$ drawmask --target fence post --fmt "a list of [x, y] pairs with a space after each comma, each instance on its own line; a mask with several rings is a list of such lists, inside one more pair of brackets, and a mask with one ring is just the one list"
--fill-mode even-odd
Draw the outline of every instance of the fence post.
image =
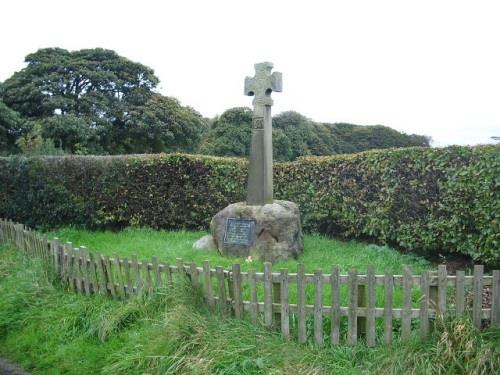
[[305, 291], [304, 272], [304, 264], [297, 264], [297, 307], [298, 329], [298, 339], [299, 343], [305, 343], [307, 339], [306, 324], [306, 315], [305, 311], [306, 299]]
[[[136, 287], [135, 292], [136, 294], [140, 294], [142, 290], [143, 284], [139, 265], [137, 259], [136, 255], [132, 255], [131, 258], [132, 263], [132, 267], [135, 272], [135, 279]], [[183, 272], [183, 269], [182, 260], [178, 259], [178, 265], [180, 262], [180, 265], [179, 272]]]
[[332, 298], [331, 304], [332, 308], [331, 313], [331, 345], [338, 345], [340, 340], [340, 289], [339, 266], [331, 266], [331, 277], [330, 281], [331, 287], [331, 300]]
[[[358, 284], [357, 289], [357, 307], [361, 307], [366, 309], [367, 305], [366, 286], [366, 284]], [[358, 316], [357, 319], [357, 335], [358, 337], [362, 337], [366, 335], [367, 321], [366, 317], [362, 317]]]
[[233, 278], [232, 272], [230, 272], [230, 268], [228, 268], [227, 271], [227, 278], [225, 277], [226, 282], [227, 280], [227, 292], [229, 300], [229, 314], [231, 317], [234, 313], [235, 315], [234, 302], [234, 287], [232, 278]]
[[492, 289], [492, 297], [491, 318], [491, 324], [500, 323], [500, 270], [493, 270]]
[[322, 346], [324, 342], [323, 335], [323, 290], [322, 269], [317, 269], [314, 274], [314, 336], [316, 344]]
[[213, 293], [212, 289], [211, 272], [211, 271], [208, 259], [203, 262], [203, 273], [205, 285], [205, 291], [208, 305], [213, 311], [214, 305]]
[[72, 244], [71, 242], [67, 242], [64, 246], [68, 255], [68, 264], [66, 269], [67, 271], [67, 280], [69, 288], [74, 292], [76, 291], [75, 280], [75, 262], [77, 262], [73, 249]]
[[412, 275], [411, 271], [409, 267], [405, 265], [404, 267], [403, 290], [403, 302], [401, 334], [403, 340], [408, 340], [411, 334], [412, 296], [412, 290], [413, 282]]
[[142, 262], [142, 268], [145, 280], [144, 284], [146, 293], [147, 292], [150, 292], [153, 286], [152, 287], [152, 282], [151, 271], [149, 267], [149, 260], [145, 259], [143, 259]]
[[447, 305], [446, 301], [447, 297], [447, 274], [446, 265], [439, 265], [438, 268], [438, 305], [440, 313], [444, 319], [447, 314]]
[[76, 288], [78, 293], [82, 293], [82, 284], [83, 280], [82, 275], [82, 266], [81, 251], [79, 247], [75, 247], [77, 248], [74, 248], [75, 260], [76, 270], [75, 274], [75, 278]]
[[64, 253], [64, 249], [60, 244], [58, 238], [54, 238], [53, 243], [53, 247], [56, 258], [56, 271], [57, 275], [61, 277], [63, 273], [63, 265]]
[[[273, 280], [273, 289], [272, 293], [273, 299], [273, 303], [278, 304], [280, 304], [281, 300], [281, 283], [279, 282], [274, 282]], [[273, 317], [273, 323], [276, 327], [280, 327], [281, 315], [281, 311], [280, 309], [276, 311], [274, 311]], [[274, 306], [273, 309], [274, 310]]]
[[[114, 279], [113, 272], [113, 264], [111, 261], [110, 257], [106, 255], [104, 258], [105, 262], [104, 261], [104, 266], [106, 277], [107, 282], [110, 288], [110, 292], [112, 297], [115, 298], [116, 296], [116, 292]], [[138, 263], [137, 266], [136, 270], [139, 275], [140, 275], [140, 271]], [[142, 283], [141, 285], [141, 291], [142, 289]]]
[[348, 331], [347, 335], [348, 341], [348, 345], [357, 345], [357, 319], [358, 295], [358, 290], [357, 271], [354, 269], [348, 272], [349, 295], [348, 318]]
[[465, 308], [465, 287], [464, 289], [465, 281], [465, 272], [463, 271], [456, 271], [456, 282], [455, 286], [456, 290], [455, 292], [455, 296], [456, 302], [455, 300], [456, 310], [456, 317], [460, 317], [464, 314]]
[[281, 286], [280, 294], [281, 296], [281, 330], [283, 337], [288, 338], [290, 334], [289, 319], [289, 301], [288, 278], [288, 269], [285, 268], [280, 270]]
[[108, 281], [107, 276], [105, 271], [104, 268], [103, 262], [104, 262], [102, 254], [98, 253], [97, 252], [96, 257], [97, 274], [100, 292], [103, 295], [108, 295], [108, 287], [107, 289]]
[[393, 275], [386, 271], [384, 277], [384, 341], [386, 345], [391, 344], [393, 335], [393, 314], [392, 310], [393, 300]]
[[476, 328], [481, 328], [482, 312], [483, 283], [483, 279], [484, 267], [481, 265], [475, 265], [474, 268], [473, 296], [473, 323]]
[[424, 272], [421, 276], [420, 282], [422, 298], [421, 296], [421, 303], [419, 316], [420, 320], [420, 337], [425, 339], [428, 335], [429, 331], [429, 272]]
[[243, 318], [243, 309], [242, 290], [241, 281], [240, 264], [233, 264], [232, 269], [233, 286], [234, 290], [233, 291], [233, 295], [234, 309], [236, 318], [241, 319]]
[[226, 315], [227, 302], [226, 297], [225, 286], [225, 282], [224, 277], [223, 268], [217, 265], [216, 270], [216, 274], [219, 294], [218, 299], [220, 311], [222, 316]]
[[265, 326], [272, 326], [273, 317], [272, 310], [273, 310], [272, 305], [272, 266], [270, 262], [265, 262], [264, 265], [264, 318]]
[[433, 332], [435, 327], [435, 321], [438, 317], [439, 313], [438, 302], [438, 297], [437, 272], [433, 271], [429, 273], [429, 279], [434, 281], [436, 282], [432, 284], [434, 285], [429, 285], [429, 306], [435, 311], [435, 315], [434, 318], [429, 318], [429, 322], [428, 327], [429, 332]]
[[[157, 257], [153, 257], [152, 260], [154, 276], [155, 276], [155, 287], [159, 288], [162, 284], [161, 274], [160, 272], [159, 265], [159, 261]], [[123, 289], [127, 288], [126, 287], [125, 285], [125, 281], [123, 281]]]
[[250, 291], [251, 307], [250, 313], [251, 311], [251, 319], [253, 324], [257, 324], [258, 320], [258, 298], [256, 284], [256, 278], [255, 269], [252, 268], [248, 273], [249, 287]]
[[114, 257], [114, 261], [116, 268], [117, 272], [116, 279], [118, 286], [118, 292], [119, 296], [123, 299], [125, 299], [126, 295], [125, 290], [125, 283], [123, 279], [122, 268], [122, 263], [117, 253]]
[[91, 279], [89, 276], [90, 271], [88, 255], [88, 251], [86, 247], [81, 245], [80, 250], [81, 257], [82, 261], [83, 279], [84, 292], [88, 297], [91, 293], [90, 281]]
[[375, 322], [375, 295], [376, 291], [375, 282], [375, 268], [372, 266], [368, 266], [367, 273], [367, 282], [368, 304], [366, 313], [367, 329], [367, 345], [371, 347], [375, 346], [376, 337]]
[[125, 274], [126, 290], [126, 296], [130, 296], [134, 294], [134, 290], [131, 273], [131, 263], [126, 256], [124, 259], [124, 270]]

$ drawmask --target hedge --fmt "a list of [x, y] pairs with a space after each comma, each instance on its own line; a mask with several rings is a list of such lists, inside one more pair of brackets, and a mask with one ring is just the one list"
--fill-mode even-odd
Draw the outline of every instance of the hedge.
[[[476, 260], [495, 265], [500, 263], [500, 147], [492, 145], [478, 147], [416, 148], [376, 151], [327, 157], [305, 157], [293, 162], [275, 164], [275, 198], [295, 201], [300, 206], [304, 229], [347, 238], [359, 238], [395, 245], [402, 249], [434, 255], [456, 252], [472, 256]], [[173, 229], [207, 229], [211, 216], [230, 203], [245, 199], [247, 161], [241, 159], [172, 154], [107, 157], [71, 156], [31, 158], [18, 157], [0, 158], [0, 215], [36, 227], [48, 228], [72, 224], [92, 228], [120, 228], [131, 225]]]

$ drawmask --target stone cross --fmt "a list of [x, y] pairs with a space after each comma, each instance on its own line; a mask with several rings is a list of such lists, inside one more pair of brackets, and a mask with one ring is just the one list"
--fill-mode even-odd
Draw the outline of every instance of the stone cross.
[[269, 62], [262, 62], [254, 65], [256, 73], [254, 77], [245, 77], [245, 83], [244, 94], [250, 96], [254, 96], [253, 103], [254, 108], [252, 126], [252, 134], [248, 180], [247, 195], [247, 205], [263, 205], [269, 203], [273, 203], [273, 160], [271, 107], [274, 103], [270, 96], [273, 91], [282, 92], [282, 74], [279, 72], [270, 73], [274, 65]]

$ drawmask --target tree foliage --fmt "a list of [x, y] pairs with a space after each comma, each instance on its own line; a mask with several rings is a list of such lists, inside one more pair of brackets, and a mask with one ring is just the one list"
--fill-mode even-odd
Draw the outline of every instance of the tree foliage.
[[15, 143], [20, 134], [21, 134], [24, 121], [19, 113], [13, 110], [0, 100], [0, 154], [6, 154], [11, 153], [16, 151], [16, 147]]
[[24, 154], [32, 156], [47, 155], [60, 155], [64, 154], [63, 150], [59, 147], [55, 146], [53, 139], [49, 138], [44, 138], [42, 135], [43, 131], [42, 127], [40, 123], [35, 123], [32, 129], [27, 133], [19, 137], [16, 141], [16, 145], [21, 149]]
[[[252, 110], [247, 107], [236, 107], [226, 111], [219, 117], [214, 120], [205, 135], [199, 150], [201, 154], [220, 156], [226, 156], [245, 157], [249, 155], [251, 143], [252, 119]], [[292, 145], [290, 140], [282, 130], [277, 128], [273, 128], [273, 153], [274, 159], [280, 161], [291, 160], [292, 156]]]
[[200, 153], [205, 154], [219, 156], [245, 156], [249, 155], [251, 138], [252, 116], [252, 112], [250, 108], [244, 107], [239, 107], [226, 110], [220, 117], [215, 118], [200, 147]]
[[[26, 67], [3, 82], [0, 88], [0, 155], [19, 152], [19, 146], [44, 141], [67, 153], [78, 154], [114, 154], [176, 152], [201, 153], [210, 155], [248, 157], [251, 142], [252, 112], [249, 108], [232, 108], [212, 120], [205, 119], [191, 107], [182, 106], [177, 99], [160, 95], [155, 89], [159, 81], [151, 68], [129, 60], [113, 51], [99, 48], [70, 51], [59, 48], [44, 48], [25, 57]], [[315, 122], [296, 112], [288, 111], [273, 117], [273, 158], [278, 161], [290, 161], [302, 156], [352, 153], [370, 149], [419, 146], [429, 146], [429, 138], [417, 135], [406, 135], [384, 126], [361, 126], [341, 123], [333, 124]]]
[[[103, 151], [110, 152], [120, 148], [122, 132], [128, 113], [136, 107], [144, 105], [150, 97], [158, 82], [153, 70], [141, 64], [133, 62], [117, 54], [113, 51], [97, 48], [70, 52], [59, 48], [46, 48], [26, 56], [27, 66], [4, 82], [1, 97], [5, 104], [29, 120], [40, 121], [44, 133], [56, 132], [65, 149], [73, 150], [78, 143], [82, 148], [95, 152]], [[61, 136], [61, 124], [68, 120], [68, 135]], [[82, 135], [81, 139], [73, 139], [76, 134]], [[100, 148], [94, 145], [96, 139], [99, 140]], [[76, 131], [75, 126], [82, 128]], [[44, 129], [47, 125], [52, 129]]]
[[190, 107], [181, 106], [178, 100], [172, 97], [167, 97], [154, 93], [144, 106], [136, 107], [130, 113], [125, 124], [126, 134], [127, 139], [123, 141], [127, 148], [124, 153], [138, 153], [145, 152], [149, 153], [168, 152], [193, 152], [197, 149], [202, 135], [206, 128], [206, 122], [199, 113]]
[[29, 55], [25, 59], [27, 66], [5, 81], [2, 97], [5, 103], [28, 118], [44, 118], [57, 112], [88, 117], [97, 124], [121, 119], [130, 105], [143, 105], [151, 95], [151, 91], [159, 82], [152, 69], [119, 56], [116, 52], [99, 48], [81, 50], [72, 52], [58, 48], [46, 48]]
[[[360, 152], [365, 150], [417, 146], [428, 147], [430, 139], [424, 136], [412, 135], [407, 135], [387, 127], [379, 125], [375, 126], [363, 126], [339, 123], [337, 124], [317, 123], [294, 111], [287, 111], [279, 114], [273, 118], [273, 151], [275, 160], [282, 161], [290, 161], [302, 156], [318, 156]], [[203, 139], [199, 153], [218, 156], [235, 156], [244, 157], [249, 155], [251, 132], [252, 112], [250, 108], [243, 107], [229, 109], [213, 122]]]

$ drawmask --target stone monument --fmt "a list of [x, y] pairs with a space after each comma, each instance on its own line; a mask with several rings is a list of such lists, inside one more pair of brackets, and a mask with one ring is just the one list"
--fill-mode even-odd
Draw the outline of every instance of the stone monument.
[[273, 200], [273, 160], [271, 107], [273, 103], [271, 92], [282, 92], [282, 75], [278, 72], [271, 73], [274, 64], [268, 62], [255, 64], [255, 76], [245, 78], [244, 95], [253, 96], [253, 108], [252, 133], [246, 202], [235, 203], [228, 206], [214, 216], [210, 225], [211, 237], [200, 240], [193, 246], [203, 247], [201, 243], [209, 243], [218, 249], [222, 254], [257, 259], [273, 262], [281, 259], [296, 258], [303, 253], [303, 237], [298, 206], [293, 202], [278, 200]]

